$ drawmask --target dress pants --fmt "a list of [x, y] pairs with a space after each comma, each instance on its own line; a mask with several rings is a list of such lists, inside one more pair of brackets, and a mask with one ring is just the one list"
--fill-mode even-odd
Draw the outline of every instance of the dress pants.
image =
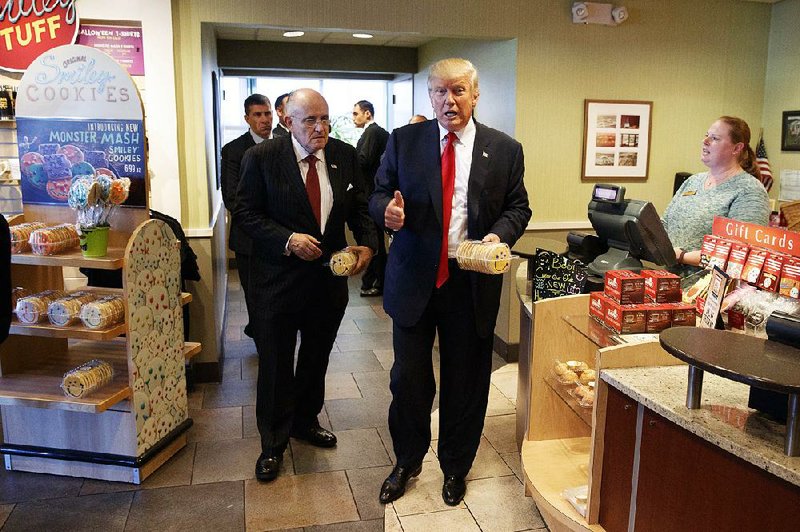
[[377, 252], [370, 262], [362, 277], [362, 289], [378, 288], [382, 292], [383, 288], [387, 258], [387, 253], [383, 228], [375, 224], [375, 226], [378, 236], [378, 247]]
[[246, 327], [250, 332], [252, 327], [249, 323], [254, 313], [252, 309], [251, 298], [248, 294], [249, 290], [251, 263], [251, 256], [245, 253], [235, 252], [236, 263], [242, 289], [244, 293], [246, 306], [248, 314], [248, 326]]
[[[256, 418], [261, 440], [263, 453], [279, 457], [287, 447], [292, 426], [308, 427], [317, 423], [317, 417], [323, 406], [325, 390], [325, 376], [332, 347], [347, 304], [333, 304], [323, 291], [309, 299], [301, 310], [289, 313], [262, 312], [259, 306], [259, 315], [253, 317], [251, 323], [259, 356], [259, 368], [257, 385]], [[296, 369], [294, 365], [294, 355], [299, 333], [300, 339]]]
[[443, 474], [465, 477], [470, 469], [479, 446], [488, 399], [491, 369], [492, 335], [482, 339], [476, 331], [470, 273], [460, 270], [451, 259], [449, 278], [441, 288], [435, 290], [419, 322], [411, 327], [393, 326], [395, 361], [392, 368], [390, 386], [393, 397], [389, 412], [389, 425], [398, 465], [411, 466], [421, 462], [428, 450], [431, 438], [431, 410], [436, 390], [431, 354], [435, 335], [438, 329], [440, 357], [440, 427], [438, 449], [439, 460]]

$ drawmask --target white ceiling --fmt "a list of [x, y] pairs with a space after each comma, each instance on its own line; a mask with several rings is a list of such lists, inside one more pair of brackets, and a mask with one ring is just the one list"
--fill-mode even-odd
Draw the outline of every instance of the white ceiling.
[[227, 40], [268, 41], [326, 44], [346, 44], [403, 47], [416, 48], [436, 38], [435, 36], [408, 33], [368, 32], [375, 36], [370, 39], [359, 39], [352, 36], [353, 30], [337, 30], [325, 29], [305, 30], [305, 36], [293, 38], [282, 37], [284, 32], [296, 30], [298, 28], [285, 28], [239, 25], [225, 25], [219, 24], [215, 26], [217, 38]]

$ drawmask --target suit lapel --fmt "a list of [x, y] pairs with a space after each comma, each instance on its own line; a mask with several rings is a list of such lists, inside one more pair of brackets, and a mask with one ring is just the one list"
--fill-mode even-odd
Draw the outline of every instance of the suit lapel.
[[475, 121], [476, 131], [472, 156], [472, 160], [468, 185], [468, 222], [473, 222], [477, 220], [479, 210], [480, 196], [484, 187], [489, 174], [489, 167], [492, 157], [492, 151], [490, 147], [490, 136], [486, 134], [485, 127]]
[[298, 198], [305, 224], [311, 227], [317, 227], [317, 232], [319, 232], [319, 228], [312, 210], [305, 187], [290, 137], [281, 137], [281, 139], [285, 138], [289, 141], [278, 140], [284, 144], [281, 154], [284, 163], [279, 166], [282, 170], [282, 178], [290, 185], [293, 195]]
[[437, 220], [441, 226], [443, 222], [442, 217], [442, 200], [441, 139], [439, 136], [440, 131], [438, 121], [434, 119], [430, 121], [430, 125], [426, 131], [423, 140], [423, 144], [425, 151], [423, 161], [425, 161], [425, 167], [435, 168], [435, 171], [425, 175], [430, 175], [428, 182], [429, 192]]
[[330, 223], [332, 219], [339, 215], [339, 209], [344, 204], [342, 200], [345, 193], [340, 161], [337, 156], [337, 150], [334, 143], [329, 141], [324, 149], [325, 159], [329, 182], [332, 190], [333, 201], [331, 210], [326, 227], [326, 234], [335, 224]]

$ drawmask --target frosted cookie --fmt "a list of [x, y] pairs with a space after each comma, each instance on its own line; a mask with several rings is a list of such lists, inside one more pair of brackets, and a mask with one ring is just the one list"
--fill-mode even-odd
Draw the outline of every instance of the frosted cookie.
[[29, 241], [31, 235], [35, 230], [45, 228], [46, 224], [42, 222], [29, 222], [27, 223], [10, 226], [11, 252], [14, 253], [18, 253], [29, 252], [31, 249]]
[[27, 324], [33, 324], [44, 320], [47, 316], [48, 305], [52, 302], [66, 296], [65, 292], [58, 290], [47, 290], [27, 297], [21, 298], [17, 300], [16, 309], [17, 319], [21, 322]]
[[113, 367], [107, 362], [95, 359], [65, 373], [61, 387], [66, 395], [77, 398], [83, 397], [94, 390], [111, 382], [113, 378]]
[[61, 327], [65, 327], [74, 324], [80, 320], [81, 305], [97, 299], [97, 294], [90, 292], [83, 291], [69, 294], [68, 296], [52, 302], [48, 305], [48, 317], [50, 322], [54, 325]]
[[107, 328], [123, 321], [124, 317], [124, 302], [119, 296], [107, 296], [84, 304], [81, 308], [80, 319], [87, 328], [94, 329]]

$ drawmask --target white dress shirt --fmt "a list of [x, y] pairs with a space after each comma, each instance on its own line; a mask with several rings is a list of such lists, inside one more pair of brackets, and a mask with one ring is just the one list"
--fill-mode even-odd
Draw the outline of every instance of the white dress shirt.
[[[327, 170], [324, 149], [319, 149], [314, 154], [317, 158], [316, 167], [319, 178], [321, 201], [321, 232], [324, 234], [328, 218], [332, 209], [333, 201], [333, 195]], [[299, 143], [292, 134], [291, 139], [303, 182], [305, 185], [307, 174], [309, 169], [309, 165], [304, 159], [310, 155]]]
[[[455, 161], [455, 180], [451, 216], [448, 235], [448, 258], [455, 258], [458, 245], [467, 239], [467, 228], [468, 216], [467, 203], [468, 197], [467, 192], [472, 160], [472, 155], [475, 138], [476, 128], [474, 123], [471, 119], [463, 130], [454, 132], [458, 139], [454, 141]], [[438, 123], [440, 131], [440, 155], [444, 151], [447, 141], [448, 130]]]
[[257, 145], [264, 141], [264, 140], [271, 139], [272, 137], [271, 131], [269, 137], [266, 139], [257, 134], [250, 129], [249, 131], [256, 145]]

